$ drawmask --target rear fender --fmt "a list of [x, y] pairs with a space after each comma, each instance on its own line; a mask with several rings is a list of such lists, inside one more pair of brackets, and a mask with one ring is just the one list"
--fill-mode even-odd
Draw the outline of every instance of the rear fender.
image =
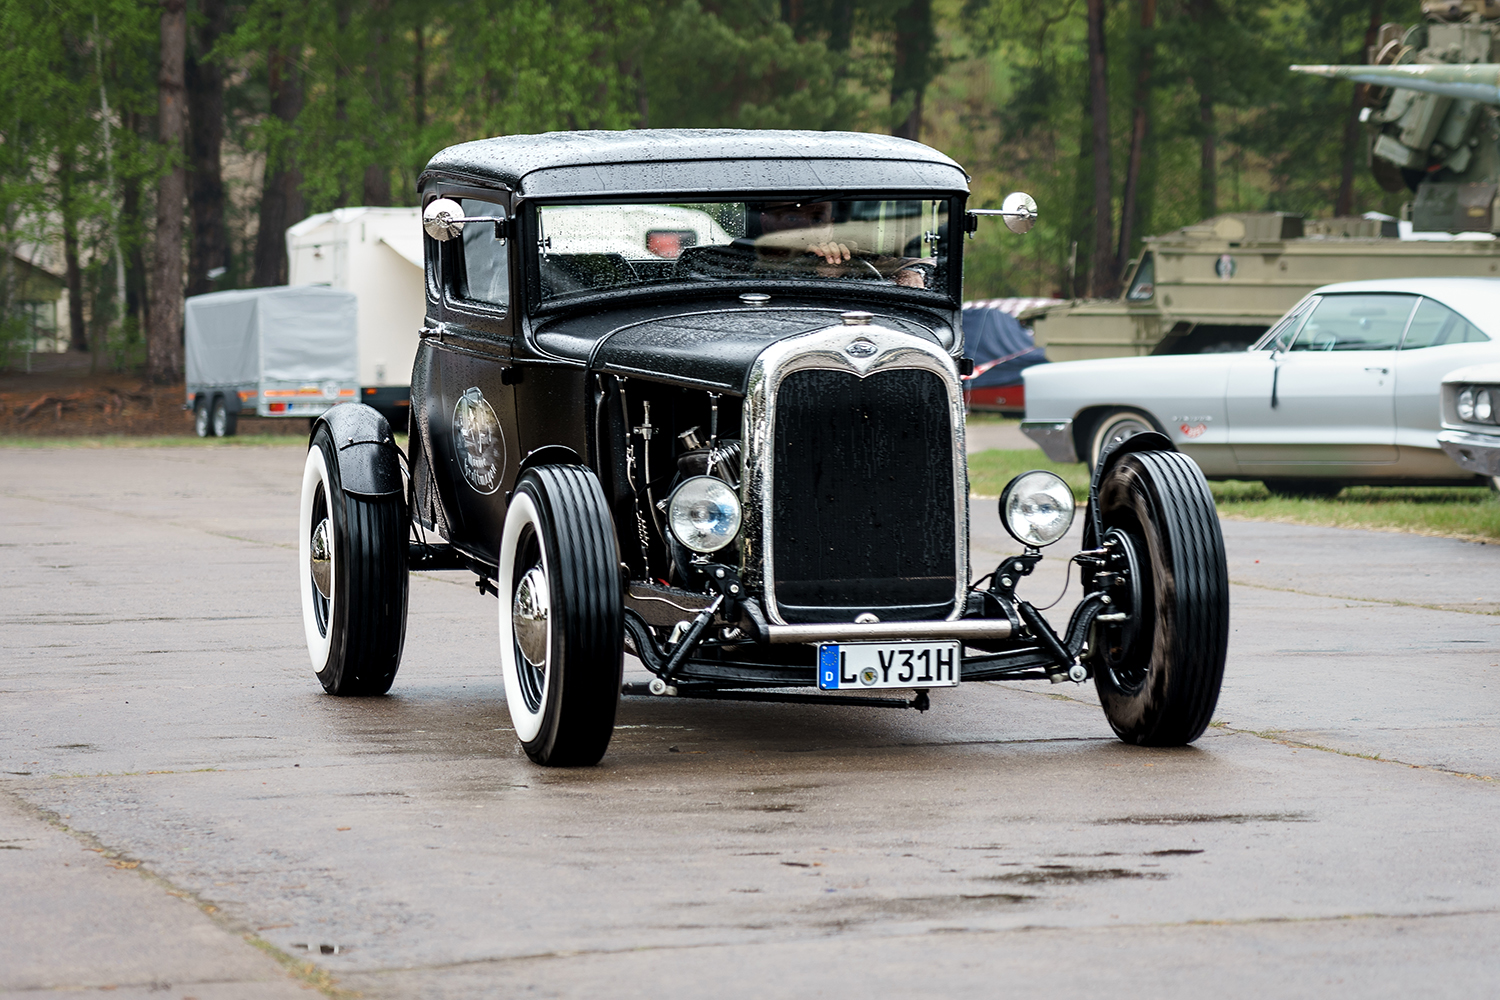
[[394, 441], [389, 423], [375, 408], [359, 403], [342, 403], [331, 408], [315, 419], [312, 428], [314, 434], [319, 426], [327, 427], [336, 449], [340, 481], [344, 492], [367, 497], [379, 497], [404, 494], [402, 475], [402, 453]]

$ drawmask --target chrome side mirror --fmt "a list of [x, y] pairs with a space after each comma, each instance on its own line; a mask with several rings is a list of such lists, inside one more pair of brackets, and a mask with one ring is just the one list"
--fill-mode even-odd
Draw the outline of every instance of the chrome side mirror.
[[1029, 194], [1017, 191], [1010, 194], [1003, 200], [1001, 212], [1004, 223], [1013, 233], [1024, 234], [1033, 228], [1038, 216], [1037, 204]]
[[983, 216], [999, 216], [1009, 230], [1018, 234], [1025, 234], [1033, 228], [1038, 217], [1037, 207], [1033, 197], [1023, 192], [1012, 192], [1003, 200], [1001, 209], [971, 209], [966, 212], [965, 231], [971, 233], [977, 230], [978, 217]]
[[440, 198], [430, 203], [423, 211], [423, 227], [427, 234], [439, 242], [444, 242], [457, 236], [462, 232], [464, 220], [462, 207], [455, 200]]

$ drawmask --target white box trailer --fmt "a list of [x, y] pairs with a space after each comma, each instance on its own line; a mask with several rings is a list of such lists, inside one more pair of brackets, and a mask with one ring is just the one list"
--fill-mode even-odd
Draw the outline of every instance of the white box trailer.
[[270, 417], [315, 417], [338, 403], [357, 399], [359, 387], [355, 362], [357, 347], [357, 300], [351, 292], [314, 286], [264, 288], [218, 292], [187, 298], [185, 305], [185, 353], [188, 408], [194, 411], [198, 435], [230, 436], [234, 434], [240, 413]]
[[322, 285], [351, 292], [359, 299], [357, 367], [360, 400], [379, 409], [399, 432], [406, 426], [409, 412], [410, 378], [425, 313], [423, 235], [418, 208], [349, 207], [312, 216], [289, 228], [286, 235], [290, 286]]

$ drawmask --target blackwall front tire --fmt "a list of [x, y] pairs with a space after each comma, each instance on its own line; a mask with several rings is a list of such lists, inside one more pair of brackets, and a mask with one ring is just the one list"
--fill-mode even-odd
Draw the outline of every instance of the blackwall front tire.
[[1212, 495], [1200, 470], [1189, 458], [1175, 452], [1147, 451], [1125, 455], [1109, 469], [1100, 485], [1098, 503], [1106, 531], [1128, 545], [1138, 566], [1140, 607], [1132, 609], [1130, 626], [1092, 653], [1096, 685], [1108, 722], [1122, 741], [1145, 746], [1179, 746], [1196, 740], [1209, 724], [1221, 686], [1229, 631], [1228, 579], [1224, 545]]
[[227, 437], [234, 436], [237, 431], [237, 411], [229, 406], [223, 396], [219, 396], [214, 399], [211, 412], [211, 424], [214, 437]]
[[198, 437], [207, 439], [211, 434], [211, 423], [209, 405], [207, 398], [200, 397], [194, 401], [194, 430]]
[[299, 576], [305, 631], [312, 667], [327, 693], [337, 695], [381, 695], [390, 689], [398, 670], [404, 641], [408, 599], [407, 543], [409, 526], [402, 497], [367, 497], [344, 493], [339, 478], [336, 450], [326, 428], [320, 427], [314, 435], [304, 468], [299, 519]]
[[507, 512], [501, 540], [498, 571], [500, 653], [508, 707], [517, 736], [530, 759], [545, 766], [586, 766], [599, 762], [611, 739], [620, 692], [623, 666], [623, 608], [616, 540], [606, 498], [593, 472], [579, 465], [554, 465], [528, 470], [518, 481]]
[[1140, 433], [1157, 430], [1151, 420], [1143, 414], [1132, 410], [1117, 410], [1106, 413], [1096, 424], [1090, 441], [1089, 466], [1091, 470], [1096, 467], [1104, 452], [1115, 443]]

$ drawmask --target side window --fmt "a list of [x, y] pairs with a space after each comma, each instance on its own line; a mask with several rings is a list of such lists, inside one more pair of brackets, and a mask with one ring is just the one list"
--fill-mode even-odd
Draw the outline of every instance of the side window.
[[1335, 294], [1322, 297], [1290, 346], [1292, 351], [1364, 351], [1393, 350], [1398, 347], [1416, 302], [1416, 296], [1388, 294]]
[[[460, 235], [463, 257], [462, 273], [459, 277], [459, 295], [466, 299], [503, 307], [509, 305], [508, 243], [495, 239], [494, 226], [487, 223], [467, 223]], [[499, 205], [475, 199], [462, 199], [461, 204], [465, 215], [471, 217], [500, 215]]]
[[1488, 341], [1488, 337], [1456, 312], [1432, 299], [1423, 298], [1413, 318], [1402, 345], [1403, 351], [1445, 345]]
[[1262, 350], [1288, 350], [1297, 333], [1310, 312], [1319, 300], [1314, 298], [1305, 301], [1269, 330], [1255, 348]]

